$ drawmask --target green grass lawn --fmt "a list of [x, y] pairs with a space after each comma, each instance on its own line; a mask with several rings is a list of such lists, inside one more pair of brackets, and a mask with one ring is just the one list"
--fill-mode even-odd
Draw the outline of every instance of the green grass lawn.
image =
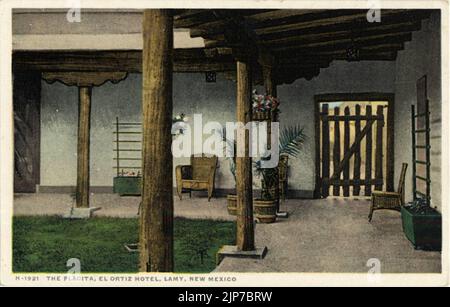
[[[124, 247], [124, 243], [138, 243], [138, 219], [104, 218], [94, 218], [87, 220], [69, 220], [58, 217], [15, 217], [13, 224], [13, 272], [66, 272], [69, 268], [65, 266], [69, 258], [78, 258], [81, 262], [81, 272], [99, 272], [112, 273], [125, 272], [130, 273], [138, 271], [138, 253], [129, 253]], [[221, 246], [235, 243], [235, 223], [204, 220], [193, 220], [176, 218], [174, 223], [175, 251], [175, 272], [203, 273], [212, 271], [215, 267], [215, 255]], [[204, 250], [203, 263], [200, 254]]]

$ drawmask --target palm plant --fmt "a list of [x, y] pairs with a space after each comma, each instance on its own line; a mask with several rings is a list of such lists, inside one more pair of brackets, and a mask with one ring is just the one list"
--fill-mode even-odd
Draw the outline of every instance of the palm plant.
[[286, 154], [294, 158], [300, 154], [302, 145], [303, 145], [306, 139], [306, 135], [304, 133], [304, 128], [297, 125], [298, 126], [290, 126], [283, 129], [280, 135], [279, 150], [280, 154]]
[[[281, 132], [279, 138], [279, 155], [288, 155], [296, 159], [301, 152], [302, 146], [306, 140], [306, 136], [304, 133], [304, 128], [297, 125], [298, 126], [289, 126], [284, 128]], [[261, 166], [263, 159], [254, 162], [256, 174], [262, 177], [262, 193], [261, 197], [265, 200], [275, 199], [279, 198], [277, 194], [279, 181], [278, 174], [278, 168], [262, 168]]]
[[[301, 149], [306, 139], [306, 135], [304, 133], [304, 128], [297, 125], [298, 126], [289, 126], [284, 128], [281, 132], [279, 138], [279, 155], [288, 155], [294, 158], [298, 156], [301, 152]], [[269, 196], [264, 197], [264, 194], [268, 194], [267, 189], [278, 184], [278, 168], [261, 168], [262, 160], [254, 161], [254, 166], [256, 174], [262, 178], [264, 188], [263, 189], [263, 198], [269, 198]], [[230, 171], [236, 181], [236, 160], [235, 151], [233, 157], [229, 159]], [[224, 141], [232, 147], [236, 152], [236, 140], [232, 141], [224, 137]]]

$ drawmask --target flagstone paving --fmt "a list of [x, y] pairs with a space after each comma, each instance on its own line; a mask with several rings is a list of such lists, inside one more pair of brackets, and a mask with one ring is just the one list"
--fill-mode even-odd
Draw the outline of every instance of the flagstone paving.
[[365, 273], [369, 271], [368, 263], [369, 259], [379, 259], [381, 273], [439, 273], [441, 269], [441, 253], [415, 250], [403, 234], [400, 213], [392, 211], [375, 211], [372, 223], [367, 220], [370, 202], [365, 200], [326, 199], [328, 200], [289, 200], [285, 207], [290, 214], [288, 219], [279, 219], [277, 223], [271, 224], [256, 224], [256, 245], [260, 247], [265, 246], [269, 249], [265, 259], [261, 260], [226, 258], [215, 271], [218, 272], [326, 272]]

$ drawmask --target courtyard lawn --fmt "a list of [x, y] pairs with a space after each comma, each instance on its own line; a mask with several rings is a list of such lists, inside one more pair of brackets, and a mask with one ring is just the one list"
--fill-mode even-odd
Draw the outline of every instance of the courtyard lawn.
[[[93, 272], [117, 273], [121, 272], [128, 273], [138, 272], [138, 253], [130, 253], [125, 249], [124, 243], [138, 243], [138, 219], [106, 218], [94, 218], [87, 220], [68, 220], [57, 217], [36, 217], [15, 217], [13, 223], [13, 272], [53, 272], [63, 273], [68, 271], [67, 262], [70, 258], [78, 258], [81, 262], [81, 271], [85, 273]], [[235, 243], [235, 223], [205, 220], [193, 220], [176, 218], [174, 223], [175, 251], [175, 271], [182, 273], [203, 273], [210, 272], [215, 268], [216, 254], [221, 246]]]

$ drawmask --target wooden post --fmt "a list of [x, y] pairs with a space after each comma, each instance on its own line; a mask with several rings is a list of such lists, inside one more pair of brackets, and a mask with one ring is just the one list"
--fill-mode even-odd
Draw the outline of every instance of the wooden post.
[[384, 127], [383, 106], [377, 106], [377, 116], [376, 139], [375, 152], [376, 150], [375, 161], [375, 177], [377, 181], [375, 186], [375, 190], [382, 190], [383, 186], [383, 143], [383, 129]]
[[[238, 214], [237, 215], [237, 248], [241, 251], [251, 251], [255, 250], [254, 237], [253, 204], [252, 177], [252, 161], [249, 155], [249, 133], [245, 130], [245, 157], [236, 157], [236, 179], [237, 201]], [[252, 108], [251, 101], [251, 85], [252, 87], [250, 61], [237, 60], [237, 121], [244, 124], [251, 121]]]
[[329, 196], [329, 188], [330, 182], [329, 184], [330, 174], [330, 140], [329, 117], [329, 104], [323, 104], [322, 109], [322, 114], [323, 118], [322, 125], [322, 178], [323, 181], [322, 186], [322, 197], [325, 198]]
[[140, 236], [140, 264], [139, 268], [141, 272], [172, 272], [174, 267], [173, 258], [173, 185], [171, 144], [172, 140], [171, 133], [172, 101], [172, 81], [173, 19], [168, 10], [144, 10], [143, 19], [143, 128], [142, 156], [142, 192]]
[[273, 74], [273, 67], [268, 65], [263, 65], [262, 70], [263, 68], [263, 74], [264, 84], [265, 90], [267, 94], [272, 96], [277, 97], [277, 87]]
[[321, 156], [321, 141], [320, 137], [321, 121], [321, 116], [320, 103], [315, 98], [315, 131], [314, 135], [315, 139], [315, 183], [314, 198], [316, 199], [321, 198], [322, 194], [321, 193]]
[[[355, 184], [353, 187], [353, 195], [355, 196], [359, 196], [361, 187], [360, 183], [361, 165], [361, 146], [359, 142], [356, 146], [355, 150], [354, 161], [354, 172], [353, 179], [354, 177]], [[360, 135], [361, 131], [361, 123], [360, 119], [361, 113], [361, 109], [360, 105], [356, 105], [355, 108], [355, 113], [356, 117], [355, 122], [355, 139], [358, 139]]]
[[[344, 153], [348, 152], [350, 148], [350, 119], [349, 121], [350, 114], [350, 110], [348, 106], [344, 109], [345, 118], [344, 125]], [[348, 161], [345, 165], [343, 171], [343, 176], [345, 183], [343, 189], [343, 196], [345, 197], [349, 197], [350, 195], [350, 182], [349, 184], [350, 176], [350, 161]]]
[[412, 180], [413, 201], [416, 201], [417, 197], [417, 191], [416, 170], [416, 158], [417, 150], [416, 145], [417, 147], [416, 140], [416, 121], [415, 106], [411, 104], [411, 122], [412, 126], [411, 130], [412, 140], [412, 175], [413, 173]]
[[[370, 196], [371, 194], [372, 187], [370, 183], [370, 182], [372, 178], [372, 126], [370, 125], [368, 129], [368, 130], [366, 138], [366, 149], [365, 156], [366, 154], [365, 169], [365, 179], [366, 183], [365, 188], [365, 196]], [[372, 116], [372, 108], [369, 104], [366, 107], [366, 114], [367, 118], [371, 118]], [[369, 120], [367, 120], [365, 125], [369, 125]]]
[[[340, 161], [341, 163], [340, 154], [340, 148], [341, 143], [340, 136], [340, 122], [338, 118], [340, 111], [339, 107], [335, 107], [334, 110], [334, 114], [336, 118], [334, 122], [334, 137], [333, 158], [333, 171], [336, 172], [336, 171], [339, 167]], [[337, 175], [336, 179], [335, 177], [336, 181], [333, 185], [333, 196], [339, 196], [340, 194], [340, 183], [339, 185], [340, 174]]]
[[41, 77], [49, 83], [52, 83], [57, 81], [68, 86], [77, 86], [79, 90], [79, 111], [78, 134], [77, 157], [77, 176], [76, 199], [76, 208], [89, 208], [89, 180], [90, 138], [90, 120], [92, 87], [101, 85], [110, 80], [114, 85], [128, 77], [126, 72], [68, 72], [43, 72]]
[[[273, 76], [273, 67], [270, 65], [263, 65], [263, 78], [266, 94], [276, 97], [277, 95], [277, 88], [276, 83]], [[280, 201], [279, 178], [279, 170], [278, 165], [274, 170], [274, 175], [278, 178], [275, 182], [273, 186], [269, 188], [274, 189], [274, 196], [276, 199], [277, 212], [280, 212]], [[272, 122], [275, 122], [279, 120], [277, 114], [273, 113], [271, 117], [267, 122], [267, 147], [269, 150], [273, 148], [271, 146], [272, 136]]]
[[90, 182], [89, 177], [90, 170], [89, 166], [90, 154], [90, 123], [91, 101], [91, 96], [92, 88], [88, 86], [79, 86], [79, 112], [78, 133], [77, 156], [77, 176], [76, 199], [76, 208], [89, 208], [89, 186]]
[[[259, 60], [261, 64], [262, 68], [263, 76], [264, 88], [267, 94], [277, 98], [277, 85], [274, 79], [273, 72], [273, 68], [274, 62], [272, 57], [266, 54], [261, 54]], [[271, 118], [267, 122], [267, 149], [272, 149], [272, 144], [271, 140], [272, 132], [272, 121], [278, 121], [278, 115], [272, 114]], [[279, 191], [276, 191], [276, 194], [279, 195]]]
[[386, 191], [394, 191], [394, 181], [395, 163], [395, 159], [394, 155], [395, 155], [394, 149], [395, 145], [394, 139], [395, 123], [395, 110], [394, 97], [390, 97], [388, 100], [388, 105], [387, 116], [386, 123], [387, 121], [386, 149], [387, 154], [386, 161]]

